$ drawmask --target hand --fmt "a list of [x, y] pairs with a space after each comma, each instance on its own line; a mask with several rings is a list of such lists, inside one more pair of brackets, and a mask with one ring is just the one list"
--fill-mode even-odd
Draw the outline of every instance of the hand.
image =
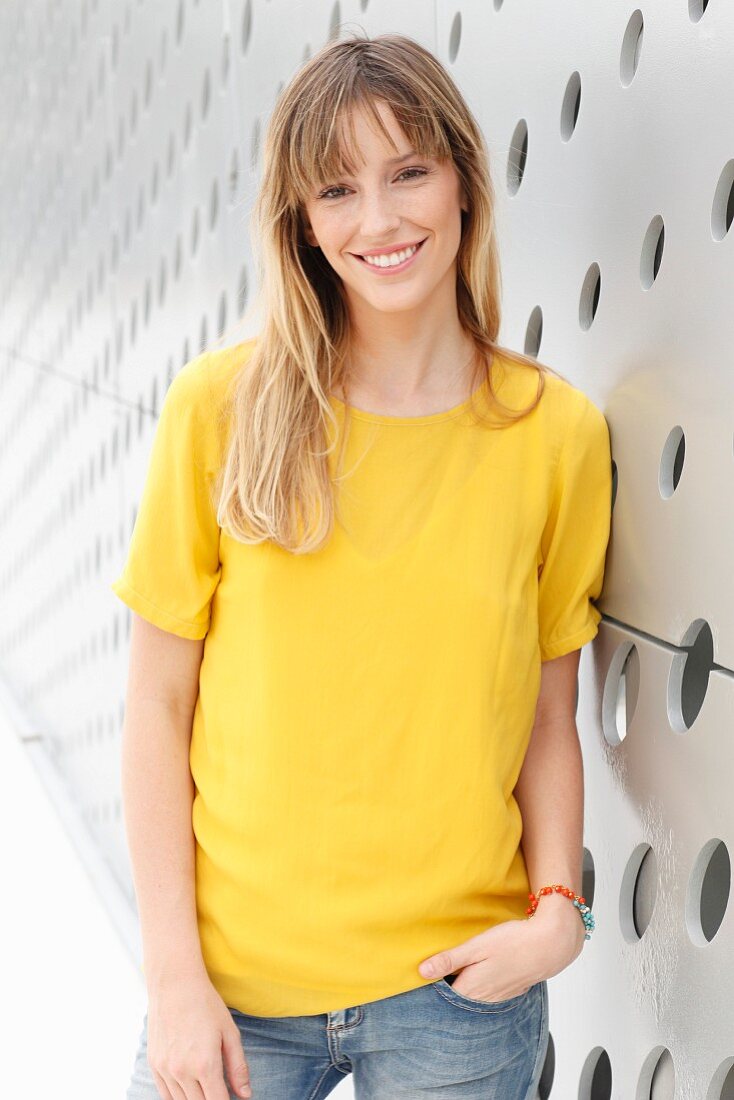
[[[580, 954], [584, 944], [585, 930], [577, 910], [564, 898], [568, 911], [562, 911], [550, 906], [541, 916], [544, 898], [533, 917], [500, 923], [460, 944], [428, 958], [420, 964], [419, 971], [423, 977], [437, 979], [461, 970], [452, 987], [456, 992], [474, 999], [492, 1002], [508, 999], [526, 992], [531, 986], [562, 971]], [[431, 973], [424, 969], [428, 962], [434, 964]]]
[[240, 1097], [251, 1097], [248, 1068], [244, 1055], [239, 1029], [226, 1005], [214, 988], [205, 970], [197, 970], [156, 985], [149, 993], [147, 1028], [147, 1057], [156, 1086], [162, 1100], [229, 1100], [229, 1090], [225, 1084], [224, 1069], [232, 1090]]

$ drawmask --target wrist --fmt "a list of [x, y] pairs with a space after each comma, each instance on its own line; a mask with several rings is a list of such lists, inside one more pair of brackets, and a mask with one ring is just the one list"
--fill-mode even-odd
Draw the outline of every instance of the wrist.
[[179, 982], [195, 980], [208, 975], [202, 955], [189, 953], [184, 955], [173, 954], [162, 957], [157, 957], [150, 964], [144, 963], [142, 967], [147, 987], [150, 993]]
[[582, 923], [579, 910], [570, 898], [562, 894], [554, 892], [539, 897], [537, 907], [532, 916], [532, 920], [544, 924], [551, 924], [556, 927], [563, 927], [569, 924]]

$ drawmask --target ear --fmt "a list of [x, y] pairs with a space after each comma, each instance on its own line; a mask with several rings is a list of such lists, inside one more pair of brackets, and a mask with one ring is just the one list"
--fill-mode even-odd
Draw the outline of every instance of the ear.
[[309, 223], [305, 223], [304, 228], [304, 235], [306, 242], [310, 245], [314, 247], [318, 247], [318, 242]]

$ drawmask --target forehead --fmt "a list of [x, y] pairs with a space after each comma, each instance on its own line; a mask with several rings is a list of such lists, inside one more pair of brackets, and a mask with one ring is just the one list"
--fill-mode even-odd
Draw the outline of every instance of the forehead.
[[335, 173], [346, 172], [354, 175], [367, 164], [369, 157], [373, 152], [384, 161], [397, 160], [412, 150], [419, 155], [442, 158], [447, 155], [447, 149], [433, 138], [431, 133], [417, 123], [402, 125], [388, 105], [380, 103], [355, 104], [341, 111], [330, 131], [320, 135], [321, 139], [312, 145], [314, 156], [312, 177], [323, 178]]

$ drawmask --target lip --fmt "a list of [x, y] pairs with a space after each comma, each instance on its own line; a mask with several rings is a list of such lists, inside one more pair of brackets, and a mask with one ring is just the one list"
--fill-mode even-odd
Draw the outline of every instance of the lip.
[[352, 254], [359, 256], [375, 256], [383, 254], [388, 254], [401, 251], [405, 249], [421, 242], [413, 240], [408, 242], [399, 243], [395, 245], [386, 247], [368, 250], [364, 253], [358, 254]]
[[[401, 272], [409, 267], [417, 258], [426, 239], [426, 238], [418, 242], [411, 242], [418, 245], [417, 250], [402, 263], [394, 266], [382, 267], [367, 263], [367, 260], [363, 259], [361, 254], [352, 254], [359, 263], [361, 263], [371, 271], [379, 275], [387, 275]], [[390, 252], [400, 251], [404, 248], [411, 247], [410, 243], [403, 246], [395, 248], [390, 248]], [[384, 251], [370, 252], [363, 255], [373, 255], [390, 254]]]

